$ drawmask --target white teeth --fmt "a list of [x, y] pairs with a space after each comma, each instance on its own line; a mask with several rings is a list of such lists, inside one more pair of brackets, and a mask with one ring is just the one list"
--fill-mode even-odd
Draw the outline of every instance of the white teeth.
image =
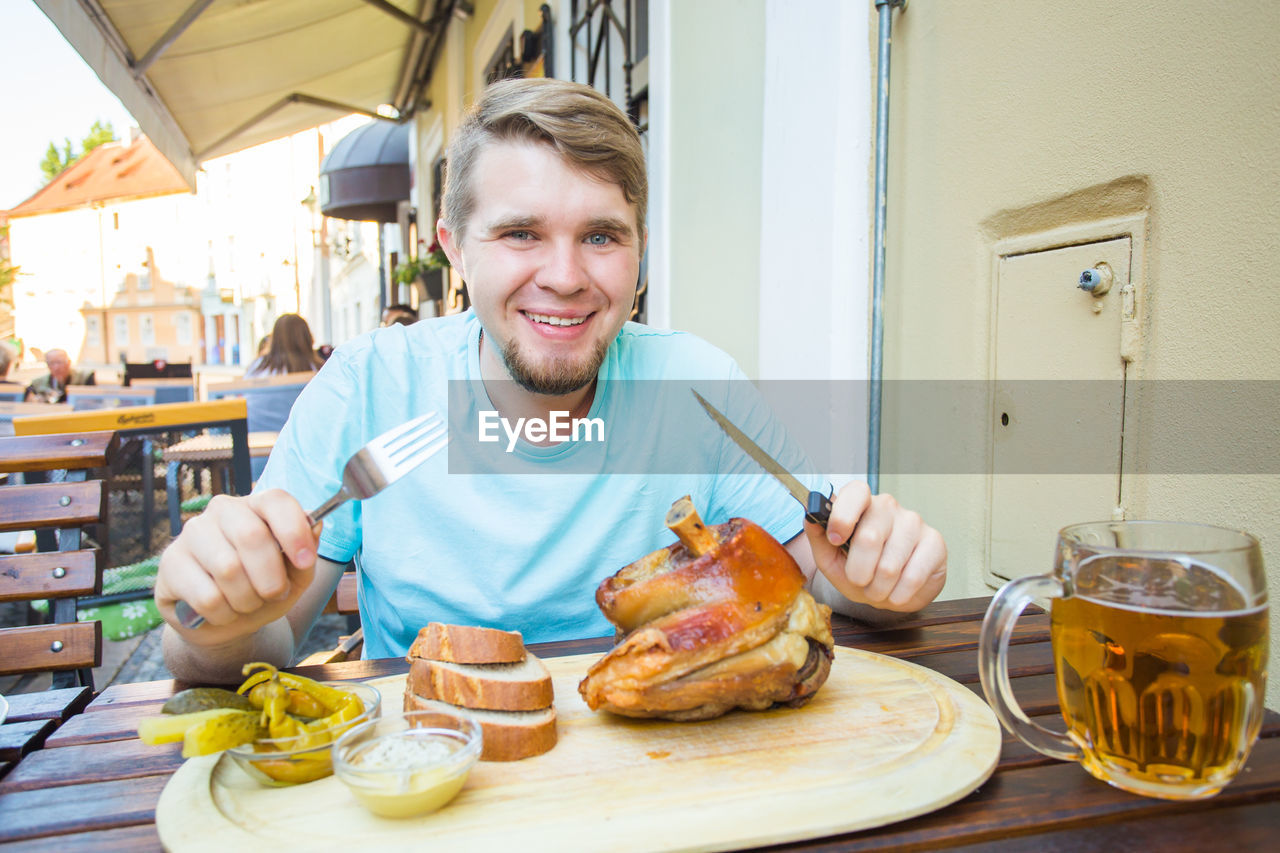
[[585, 322], [586, 317], [574, 318], [566, 318], [547, 315], [535, 314], [530, 312], [526, 312], [526, 316], [535, 321], [541, 323], [558, 326], [574, 326], [579, 325]]

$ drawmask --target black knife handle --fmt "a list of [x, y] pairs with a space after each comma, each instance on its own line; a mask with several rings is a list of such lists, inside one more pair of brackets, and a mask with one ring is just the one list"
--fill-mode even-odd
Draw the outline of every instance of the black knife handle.
[[832, 502], [829, 496], [821, 492], [810, 490], [805, 507], [805, 515], [806, 519], [825, 528], [829, 520], [832, 508]]
[[[821, 525], [826, 530], [832, 509], [831, 495], [816, 491], [809, 491], [805, 507], [805, 520]], [[847, 541], [838, 547], [847, 554], [849, 546]], [[835, 494], [833, 489], [831, 494]]]

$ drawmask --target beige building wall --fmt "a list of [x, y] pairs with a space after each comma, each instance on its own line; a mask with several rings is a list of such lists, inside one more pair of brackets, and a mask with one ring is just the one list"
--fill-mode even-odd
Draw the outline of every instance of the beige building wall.
[[[904, 14], [895, 13], [893, 36], [885, 357], [887, 378], [988, 378], [991, 364], [995, 244], [1067, 226], [1082, 228], [1107, 217], [1130, 216], [1146, 223], [1133, 251], [1140, 266], [1139, 325], [1129, 379], [1280, 379], [1280, 82], [1280, 4], [1267, 0], [1170, 4], [1153, 0], [1081, 0], [1076, 3], [912, 0]], [[1247, 529], [1262, 538], [1273, 600], [1280, 597], [1280, 482], [1273, 459], [1259, 460], [1259, 474], [1180, 474], [1178, 460], [1148, 456], [1137, 461], [1151, 474], [1125, 475], [1121, 499], [1126, 517], [1196, 520]], [[948, 538], [952, 576], [946, 596], [989, 593], [986, 565], [987, 479], [982, 476], [899, 476], [889, 472], [882, 486], [917, 508]], [[1056, 525], [1087, 519], [1064, 516], [1033, 532], [1043, 541], [1043, 564], [1029, 569], [1048, 571]], [[1272, 610], [1272, 672], [1280, 671], [1280, 629]], [[889, 412], [885, 430], [905, 429], [904, 414]], [[1280, 708], [1280, 683], [1272, 679], [1267, 705]], [[1022, 318], [1028, 324], [1055, 322], [1048, 312]], [[1156, 424], [1138, 422], [1138, 442]], [[980, 449], [986, 437], [977, 430], [968, 439]], [[1221, 434], [1226, 442], [1236, 425], [1224, 421]], [[1037, 486], [1054, 489], [1051, 476]]]
[[669, 7], [669, 76], [667, 119], [666, 181], [668, 282], [669, 326], [699, 335], [730, 354], [748, 375], [758, 375], [761, 205], [765, 31], [764, 0], [707, 0], [695, 3], [672, 2]]

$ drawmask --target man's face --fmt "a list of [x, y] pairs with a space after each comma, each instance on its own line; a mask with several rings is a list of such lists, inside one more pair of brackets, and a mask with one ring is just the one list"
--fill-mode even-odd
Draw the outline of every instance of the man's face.
[[70, 375], [71, 370], [71, 366], [69, 358], [65, 353], [56, 351], [50, 351], [46, 356], [46, 364], [52, 377], [61, 383], [65, 382]]
[[632, 309], [644, 239], [636, 230], [634, 210], [618, 185], [597, 179], [569, 165], [545, 143], [497, 143], [481, 152], [474, 167], [474, 209], [460, 242], [442, 225], [437, 227], [440, 243], [466, 282], [472, 304], [484, 330], [486, 346], [482, 351], [482, 371], [487, 378], [510, 378], [534, 393], [562, 396], [593, 382], [608, 347], [617, 335]]

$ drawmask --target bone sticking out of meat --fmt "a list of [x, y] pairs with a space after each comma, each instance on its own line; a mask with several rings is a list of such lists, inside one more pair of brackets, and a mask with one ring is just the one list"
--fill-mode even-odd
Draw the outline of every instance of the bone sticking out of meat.
[[603, 613], [618, 627], [621, 640], [609, 654], [592, 666], [578, 688], [590, 707], [628, 716], [687, 720], [706, 719], [736, 708], [758, 710], [777, 704], [797, 706], [807, 701], [828, 677], [831, 655], [830, 609], [815, 602], [804, 588], [805, 578], [789, 552], [758, 525], [739, 517], [711, 528], [703, 524], [687, 495], [672, 506], [666, 522], [680, 541], [628, 565], [600, 584], [596, 597]]
[[700, 556], [713, 550], [718, 544], [714, 535], [704, 524], [691, 500], [691, 496], [685, 495], [676, 501], [669, 510], [665, 519], [666, 526], [674, 532], [693, 556]]

